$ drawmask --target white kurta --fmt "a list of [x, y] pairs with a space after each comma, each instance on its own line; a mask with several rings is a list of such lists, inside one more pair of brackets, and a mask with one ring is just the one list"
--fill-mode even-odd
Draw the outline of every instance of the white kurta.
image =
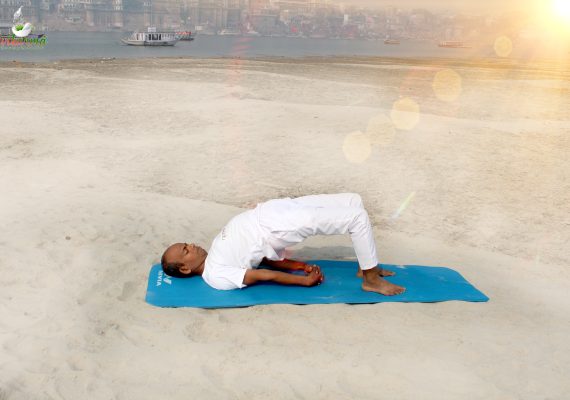
[[295, 198], [277, 199], [258, 204], [256, 208], [242, 213], [231, 219], [214, 240], [206, 258], [203, 279], [213, 288], [225, 290], [245, 287], [243, 280], [247, 270], [258, 266], [264, 257], [273, 260], [282, 260], [285, 249], [301, 242], [310, 236], [321, 235], [350, 234], [360, 267], [364, 270], [372, 268], [378, 265], [377, 254], [371, 224], [359, 194], [343, 193], [339, 194], [314, 195]]

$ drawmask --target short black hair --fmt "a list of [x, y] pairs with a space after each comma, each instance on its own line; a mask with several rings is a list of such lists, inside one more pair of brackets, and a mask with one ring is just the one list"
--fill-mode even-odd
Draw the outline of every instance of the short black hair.
[[191, 276], [188, 274], [184, 274], [178, 269], [184, 265], [183, 263], [173, 262], [166, 262], [165, 252], [162, 256], [161, 261], [162, 268], [164, 272], [165, 273], [170, 276], [180, 278], [185, 278]]

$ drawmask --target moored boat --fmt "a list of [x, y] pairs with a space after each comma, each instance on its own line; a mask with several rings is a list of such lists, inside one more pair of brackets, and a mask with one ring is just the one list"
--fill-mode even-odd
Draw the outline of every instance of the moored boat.
[[255, 31], [252, 25], [248, 21], [248, 23], [245, 30], [244, 36], [261, 36], [261, 34], [259, 32]]
[[129, 37], [121, 39], [122, 42], [128, 45], [143, 46], [174, 46], [178, 42], [179, 38], [176, 33], [172, 32], [156, 32], [156, 28], [148, 28], [148, 32], [133, 32]]
[[241, 35], [241, 32], [239, 30], [235, 29], [223, 29], [219, 31], [218, 35], [225, 36], [236, 36]]
[[180, 32], [176, 32], [176, 34], [179, 38], [180, 41], [190, 41], [194, 40], [194, 33], [193, 33], [190, 31], [178, 31]]
[[461, 41], [440, 41], [438, 45], [439, 47], [452, 48], [471, 48], [471, 46], [467, 45], [465, 42]]

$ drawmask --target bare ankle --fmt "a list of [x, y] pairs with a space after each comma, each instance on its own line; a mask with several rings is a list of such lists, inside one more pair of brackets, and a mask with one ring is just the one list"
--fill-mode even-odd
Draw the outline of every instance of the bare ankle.
[[364, 281], [371, 281], [369, 282], [376, 281], [379, 277], [379, 271], [378, 267], [374, 267], [369, 269], [363, 270], [361, 270]]

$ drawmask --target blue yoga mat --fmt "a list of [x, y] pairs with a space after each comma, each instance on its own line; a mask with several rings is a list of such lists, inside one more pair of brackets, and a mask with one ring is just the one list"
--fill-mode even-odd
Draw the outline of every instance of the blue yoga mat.
[[457, 272], [448, 268], [440, 267], [389, 265], [382, 264], [381, 267], [396, 272], [395, 276], [387, 278], [390, 282], [407, 287], [402, 295], [388, 296], [362, 291], [361, 286], [361, 279], [356, 276], [357, 262], [317, 260], [308, 263], [320, 265], [326, 280], [320, 285], [312, 287], [287, 286], [270, 283], [261, 283], [242, 289], [222, 291], [211, 288], [200, 277], [184, 278], [173, 278], [164, 274], [159, 264], [153, 266], [150, 270], [146, 299], [149, 304], [162, 307], [230, 308], [266, 304], [313, 304], [346, 303], [353, 304], [387, 302], [437, 302], [453, 300], [476, 302], [485, 302], [490, 299], [469, 283]]

